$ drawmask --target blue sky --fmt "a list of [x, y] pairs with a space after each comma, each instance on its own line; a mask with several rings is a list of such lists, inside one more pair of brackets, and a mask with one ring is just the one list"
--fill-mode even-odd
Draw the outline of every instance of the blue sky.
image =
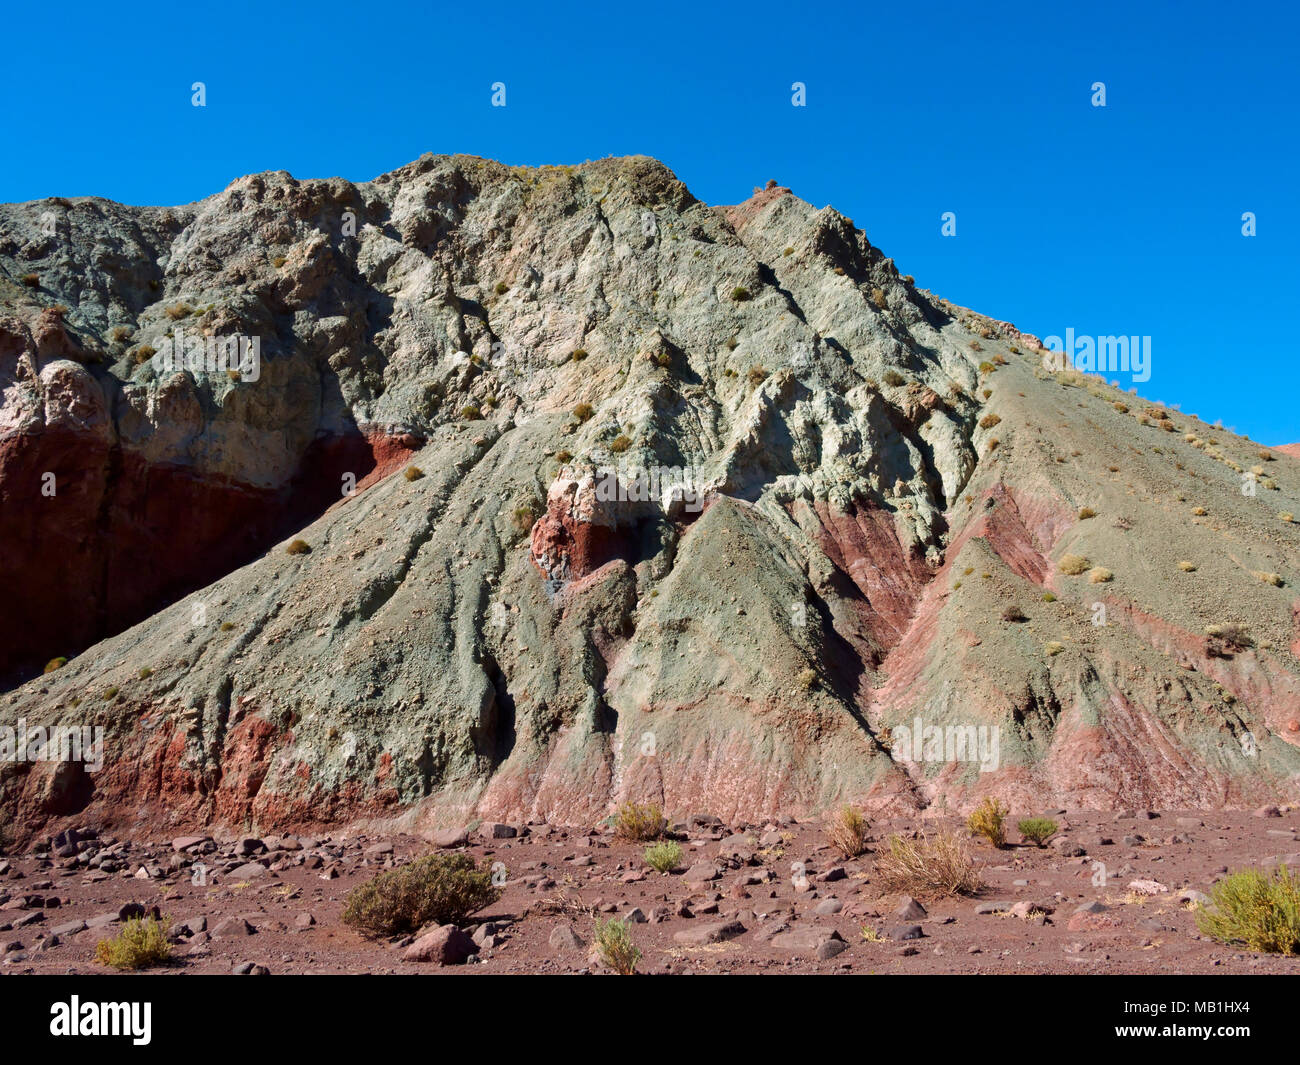
[[[1272, 444], [1300, 441], [1295, 340], [1287, 318], [1299, 289], [1296, 200], [1300, 94], [1296, 45], [1300, 16], [1278, 3], [1010, 3], [891, 5], [765, 3], [638, 7], [529, 3], [358, 6], [329, 0], [299, 7], [270, 3], [18, 6], [5, 13], [10, 42], [3, 116], [10, 156], [0, 175], [0, 201], [98, 194], [131, 203], [180, 203], [202, 198], [247, 172], [282, 168], [299, 177], [369, 179], [426, 152], [468, 152], [515, 164], [564, 163], [637, 152], [659, 157], [708, 203], [733, 203], [773, 177], [812, 203], [840, 208], [923, 287], [1036, 334], [1151, 335], [1152, 375], [1140, 392]], [[490, 107], [491, 85], [505, 82], [507, 107]], [[194, 81], [207, 85], [207, 107], [189, 104]], [[944, 211], [957, 215], [957, 236], [939, 235]], [[807, 86], [807, 107], [790, 105], [795, 81]], [[1096, 81], [1106, 83], [1106, 108], [1090, 104]], [[1241, 215], [1257, 216], [1257, 236], [1243, 237]]]

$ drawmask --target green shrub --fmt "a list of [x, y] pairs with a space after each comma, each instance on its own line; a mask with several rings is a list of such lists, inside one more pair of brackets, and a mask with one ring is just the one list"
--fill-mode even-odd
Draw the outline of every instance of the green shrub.
[[595, 927], [595, 943], [598, 954], [603, 963], [619, 975], [633, 975], [642, 954], [633, 942], [624, 921], [612, 918], [602, 922], [598, 920]]
[[1241, 944], [1251, 950], [1288, 955], [1300, 954], [1300, 884], [1286, 866], [1279, 866], [1270, 873], [1255, 868], [1234, 871], [1210, 889], [1211, 903], [1196, 912], [1197, 926], [1202, 933], [1224, 944]]
[[482, 417], [480, 409], [478, 406], [470, 404], [463, 407], [460, 412], [461, 419], [468, 421], [478, 420]]
[[667, 823], [658, 804], [640, 804], [630, 801], [622, 804], [614, 815], [614, 833], [620, 838], [637, 842], [659, 839], [667, 829]]
[[437, 853], [423, 857], [403, 867], [381, 873], [372, 880], [355, 888], [348, 894], [343, 913], [344, 922], [368, 935], [389, 936], [416, 931], [430, 924], [459, 924], [472, 914], [497, 901], [503, 892], [493, 885], [490, 870], [485, 866], [480, 868], [469, 855], [461, 853]]
[[967, 828], [972, 834], [984, 837], [996, 848], [1002, 848], [1005, 844], [1005, 818], [1008, 811], [999, 801], [990, 797], [985, 797], [978, 808], [969, 815], [967, 822]]
[[99, 963], [122, 970], [135, 970], [163, 963], [170, 959], [171, 951], [167, 936], [168, 923], [151, 916], [128, 919], [117, 937], [98, 941], [95, 956]]
[[1057, 832], [1059, 827], [1056, 821], [1046, 818], [1028, 818], [1018, 822], [1017, 828], [1021, 836], [1041, 848], [1049, 838]]
[[682, 849], [678, 843], [671, 841], [663, 841], [650, 846], [645, 850], [644, 857], [647, 864], [660, 873], [667, 873], [680, 866], [683, 855]]
[[731, 293], [731, 299], [736, 302], [742, 302], [750, 300], [752, 297], [748, 290], [742, 286], [736, 286]]

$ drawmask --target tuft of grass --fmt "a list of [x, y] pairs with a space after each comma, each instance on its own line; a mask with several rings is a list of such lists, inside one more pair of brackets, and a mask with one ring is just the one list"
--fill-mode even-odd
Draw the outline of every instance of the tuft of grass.
[[390, 936], [417, 931], [429, 924], [461, 924], [470, 915], [498, 901], [503, 890], [493, 885], [490, 867], [477, 865], [471, 856], [463, 853], [438, 853], [425, 856], [400, 868], [383, 872], [370, 881], [355, 888], [348, 894], [343, 913], [343, 922], [371, 936]]
[[1079, 508], [1078, 515], [1079, 520], [1085, 520], [1096, 516], [1096, 512], [1090, 505]]
[[1280, 865], [1270, 873], [1257, 869], [1242, 869], [1231, 873], [1210, 889], [1211, 904], [1196, 911], [1196, 926], [1202, 933], [1219, 942], [1231, 945], [1240, 944], [1251, 950], [1292, 956], [1300, 952], [1300, 883], [1285, 865]]
[[470, 421], [481, 419], [482, 415], [480, 408], [476, 405], [470, 404], [461, 408], [460, 415], [461, 420]]
[[932, 840], [925, 837], [917, 841], [906, 840], [897, 835], [890, 835], [885, 853], [876, 856], [875, 871], [880, 886], [887, 892], [903, 892], [914, 895], [974, 895], [982, 888], [983, 884], [964, 841], [954, 834], [944, 833]]
[[68, 659], [64, 656], [59, 656], [49, 660], [42, 671], [47, 674], [52, 672], [60, 668], [67, 663]]
[[512, 515], [512, 521], [515, 529], [520, 533], [529, 532], [536, 521], [538, 516], [535, 506], [531, 503], [521, 505], [515, 508]]
[[1113, 580], [1113, 572], [1104, 567], [1095, 567], [1089, 573], [1089, 581], [1094, 584], [1107, 583]]
[[554, 460], [562, 465], [572, 461], [573, 457], [572, 453], [567, 450], [561, 450], [554, 455]]
[[590, 403], [583, 402], [577, 405], [573, 410], [573, 416], [577, 418], [580, 422], [585, 422], [593, 416], [594, 410]]
[[1178, 568], [1182, 571], [1188, 573], [1195, 572], [1197, 568], [1196, 564], [1188, 560], [1180, 560], [1178, 563]]
[[751, 385], [756, 386], [761, 385], [768, 375], [768, 371], [764, 367], [756, 366], [751, 368], [747, 373], [747, 379]]
[[169, 306], [165, 308], [164, 312], [167, 318], [174, 321], [181, 320], [190, 316], [194, 313], [193, 308], [188, 304], [181, 302]]
[[866, 818], [858, 809], [846, 804], [828, 820], [826, 827], [827, 835], [831, 844], [844, 859], [851, 859], [859, 856], [865, 852], [868, 823]]
[[1054, 656], [1062, 653], [1065, 649], [1064, 644], [1058, 641], [1049, 641], [1045, 646], [1045, 653], [1049, 656]]
[[1017, 829], [1023, 839], [1034, 843], [1037, 847], [1042, 848], [1048, 839], [1058, 831], [1059, 827], [1058, 823], [1049, 818], [1036, 817], [1020, 820], [1017, 825]]
[[171, 948], [167, 937], [169, 922], [151, 916], [128, 919], [119, 934], [115, 938], [100, 940], [96, 946], [95, 956], [98, 963], [117, 969], [132, 971], [167, 962], [171, 956]]
[[644, 859], [650, 867], [661, 873], [668, 873], [681, 866], [683, 853], [679, 844], [673, 841], [662, 841], [647, 848], [644, 853]]
[[404, 472], [403, 476], [408, 482], [420, 479], [425, 476], [421, 468], [415, 465], [410, 465]]
[[301, 555], [310, 554], [312, 549], [308, 543], [301, 539], [295, 539], [287, 546], [286, 551], [289, 555]]
[[494, 291], [498, 296], [503, 295], [509, 291], [509, 285], [503, 281], [501, 281], [496, 284]]
[[1041, 597], [1042, 601], [1048, 603], [1055, 602], [1057, 598], [1054, 593], [1045, 591]]
[[119, 688], [116, 686], [111, 686], [105, 690], [104, 695], [105, 701], [109, 701], [115, 698], [119, 692]]
[[816, 671], [810, 668], [801, 671], [797, 679], [797, 683], [801, 690], [806, 691], [810, 691], [817, 686], [818, 678]]
[[153, 670], [148, 667], [142, 667], [138, 672], [138, 678], [141, 680], [145, 680], [152, 676]]
[[583, 360], [587, 357], [588, 353], [585, 349], [579, 348], [572, 351], [570, 357], [573, 362], [579, 362]]
[[1063, 574], [1071, 576], [1080, 576], [1090, 568], [1090, 561], [1085, 557], [1074, 554], [1066, 554], [1058, 561], [1058, 571]]
[[1001, 617], [1003, 621], [1014, 623], [1018, 623], [1027, 621], [1028, 617], [1018, 604], [1010, 604], [1003, 609], [1001, 613]]
[[1008, 812], [1007, 808], [994, 798], [986, 796], [981, 803], [968, 817], [966, 827], [972, 835], [982, 836], [996, 848], [1002, 848], [1005, 844], [1005, 818]]
[[659, 804], [640, 804], [629, 801], [620, 806], [614, 816], [614, 830], [617, 837], [621, 839], [638, 842], [656, 840], [663, 836], [668, 826]]
[[1208, 515], [1206, 507], [1198, 506], [1192, 509], [1192, 514], [1199, 517]]
[[1293, 523], [1295, 520], [1294, 515], [1290, 512], [1284, 512], [1279, 514], [1279, 520], [1288, 523]]
[[34, 273], [28, 273], [21, 276], [20, 280], [25, 287], [34, 288], [39, 287], [39, 276]]
[[630, 438], [623, 434], [619, 434], [609, 445], [611, 451], [615, 453], [622, 453], [627, 451], [632, 446], [632, 442]]
[[1283, 577], [1277, 573], [1258, 571], [1253, 571], [1253, 574], [1258, 580], [1276, 587], [1281, 587], [1284, 583]]
[[635, 974], [637, 964], [642, 956], [641, 951], [635, 946], [624, 920], [612, 918], [605, 921], [597, 920], [595, 926], [594, 941], [597, 952], [602, 962], [618, 975], [631, 975]]
[[988, 429], [993, 427], [1000, 423], [1002, 419], [995, 413], [988, 413], [981, 418], [979, 424], [981, 428]]
[[885, 384], [895, 388], [904, 385], [906, 381], [905, 377], [900, 373], [892, 368], [883, 372], [882, 379]]
[[731, 293], [731, 299], [735, 302], [742, 302], [749, 301], [752, 297], [748, 289], [743, 286], [736, 286]]

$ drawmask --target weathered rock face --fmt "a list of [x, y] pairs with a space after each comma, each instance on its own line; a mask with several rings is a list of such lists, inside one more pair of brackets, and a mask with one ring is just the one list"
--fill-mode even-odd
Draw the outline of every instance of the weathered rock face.
[[[1040, 806], [1213, 806], [1300, 797], [1299, 528], [1277, 516], [1300, 511], [1300, 463], [1175, 412], [1153, 412], [1094, 378], [1043, 370], [1035, 338], [919, 291], [843, 216], [771, 187], [735, 208], [709, 208], [652, 159], [605, 160], [575, 168], [510, 168], [466, 157], [426, 158], [365, 185], [257, 174], [198, 204], [164, 211], [85, 200], [0, 207], [0, 577], [5, 595], [0, 667], [21, 679], [55, 656], [76, 654], [64, 667], [17, 685], [0, 702], [0, 727], [103, 726], [104, 766], [0, 760], [0, 816], [22, 835], [64, 816], [272, 825], [364, 818], [452, 824], [473, 816], [590, 821], [625, 796], [734, 818], [815, 811], [847, 799], [875, 808], [967, 805], [992, 792]], [[155, 355], [178, 337], [256, 338], [260, 364], [166, 364]], [[1063, 555], [1085, 556], [1094, 577], [1065, 575]], [[1242, 470], [1259, 464], [1254, 494], [1242, 494]]]

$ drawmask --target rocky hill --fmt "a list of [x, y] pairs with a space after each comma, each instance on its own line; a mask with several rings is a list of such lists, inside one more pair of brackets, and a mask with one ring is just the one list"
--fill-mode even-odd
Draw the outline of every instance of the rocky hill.
[[[0, 820], [22, 836], [65, 819], [272, 826], [351, 820], [409, 828], [485, 818], [590, 823], [627, 797], [728, 817], [814, 812], [846, 799], [883, 811], [962, 810], [987, 793], [1027, 806], [1235, 807], [1300, 796], [1300, 461], [1044, 360], [1037, 339], [918, 289], [849, 219], [771, 184], [734, 208], [701, 204], [661, 163], [638, 157], [532, 170], [460, 156], [427, 157], [366, 184], [256, 174], [199, 203], [164, 210], [85, 199], [0, 206], [0, 672], [0, 728], [103, 727], [103, 768], [72, 759], [0, 761]], [[255, 358], [213, 360], [213, 343], [186, 362], [187, 344], [239, 337]]]

